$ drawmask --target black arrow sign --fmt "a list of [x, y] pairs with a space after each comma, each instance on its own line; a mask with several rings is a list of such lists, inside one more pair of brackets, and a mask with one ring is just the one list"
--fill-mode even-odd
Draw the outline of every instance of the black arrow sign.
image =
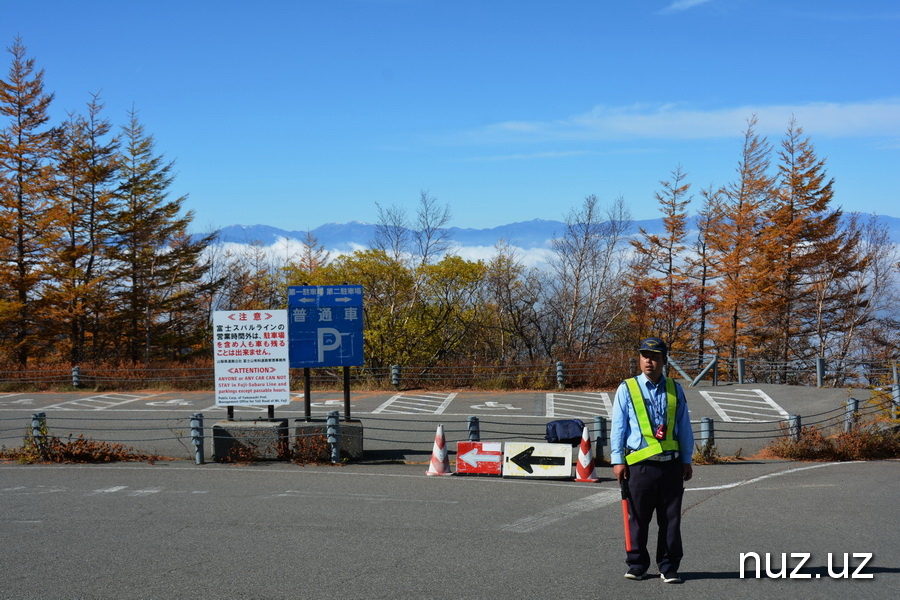
[[511, 461], [528, 473], [532, 475], [533, 471], [532, 466], [537, 465], [562, 466], [565, 465], [565, 457], [541, 456], [533, 456], [536, 447], [530, 447], [510, 459]]

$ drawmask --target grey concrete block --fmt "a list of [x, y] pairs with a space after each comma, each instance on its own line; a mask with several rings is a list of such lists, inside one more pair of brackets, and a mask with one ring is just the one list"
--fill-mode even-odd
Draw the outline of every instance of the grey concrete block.
[[213, 460], [220, 462], [267, 460], [285, 460], [290, 458], [289, 453], [288, 419], [258, 419], [254, 420], [224, 420], [213, 424]]
[[[322, 448], [323, 455], [319, 456], [319, 460], [330, 460], [330, 446], [325, 442], [327, 431], [327, 424], [321, 420], [307, 421], [297, 418], [294, 422], [294, 439], [291, 445], [309, 448]], [[341, 419], [340, 424], [340, 454], [342, 459], [359, 460], [363, 458], [364, 435], [362, 421], [352, 419], [348, 422]]]

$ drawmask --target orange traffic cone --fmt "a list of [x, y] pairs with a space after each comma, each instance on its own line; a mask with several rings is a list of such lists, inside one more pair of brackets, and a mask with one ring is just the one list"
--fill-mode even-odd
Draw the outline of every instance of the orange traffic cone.
[[597, 482], [599, 479], [596, 473], [594, 460], [591, 443], [587, 427], [584, 427], [579, 450], [578, 462], [576, 466], [576, 482]]
[[445, 438], [443, 425], [438, 425], [437, 429], [429, 468], [426, 474], [430, 476], [435, 476], [452, 475], [450, 468], [447, 448]]

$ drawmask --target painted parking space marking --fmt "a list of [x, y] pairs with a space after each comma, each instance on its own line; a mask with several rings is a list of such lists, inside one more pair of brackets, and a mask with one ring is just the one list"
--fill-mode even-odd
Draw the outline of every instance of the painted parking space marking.
[[16, 396], [20, 396], [22, 394], [4, 394], [0, 396], [0, 407], [14, 407], [23, 408], [34, 404], [34, 400], [31, 398], [16, 398]]
[[789, 418], [789, 414], [764, 392], [759, 389], [736, 389], [732, 391], [701, 391], [700, 393], [723, 420], [727, 422], [762, 422]]
[[603, 416], [607, 417], [611, 416], [612, 406], [610, 396], [605, 392], [583, 392], [581, 393], [548, 393], [546, 397], [546, 416], [552, 418], [570, 418], [586, 416]]
[[67, 401], [46, 407], [46, 409], [71, 410], [105, 410], [118, 407], [135, 402], [160, 395], [161, 394], [144, 394], [140, 395], [130, 394], [113, 393], [111, 394], [105, 394]]
[[443, 414], [457, 394], [456, 392], [448, 394], [421, 392], [423, 393], [404, 393], [396, 394], [374, 410], [373, 414], [381, 413], [388, 414], [431, 414], [436, 415]]
[[537, 514], [521, 518], [511, 523], [501, 525], [499, 530], [512, 533], [525, 534], [547, 528], [559, 522], [576, 518], [588, 512], [616, 504], [620, 498], [620, 492], [611, 490], [604, 490], [588, 497], [550, 508]]
[[148, 406], [152, 406], [170, 408], [184, 407], [193, 405], [193, 402], [188, 400], [182, 399], [170, 399], [168, 400], [149, 402], [147, 404]]

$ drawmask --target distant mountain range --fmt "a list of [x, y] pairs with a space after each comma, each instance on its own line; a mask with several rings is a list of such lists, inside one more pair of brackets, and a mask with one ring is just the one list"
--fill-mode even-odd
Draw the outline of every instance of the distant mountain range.
[[[565, 222], [536, 219], [491, 228], [481, 229], [450, 227], [447, 231], [453, 242], [463, 248], [492, 248], [501, 240], [524, 250], [548, 249], [552, 238], [561, 236], [565, 229]], [[322, 225], [310, 231], [320, 246], [332, 252], [350, 252], [361, 247], [368, 247], [374, 239], [376, 225], [352, 221], [347, 223], [330, 223]], [[268, 247], [286, 240], [306, 241], [308, 231], [290, 231], [267, 225], [232, 225], [220, 229], [219, 243], [230, 243], [246, 245], [257, 244]], [[664, 232], [663, 219], [634, 221], [632, 231], [636, 234], [641, 227], [649, 233], [660, 233]], [[884, 216], [878, 216], [879, 221], [885, 224], [893, 241], [900, 244], [900, 218]], [[692, 222], [692, 229], [697, 229]]]

